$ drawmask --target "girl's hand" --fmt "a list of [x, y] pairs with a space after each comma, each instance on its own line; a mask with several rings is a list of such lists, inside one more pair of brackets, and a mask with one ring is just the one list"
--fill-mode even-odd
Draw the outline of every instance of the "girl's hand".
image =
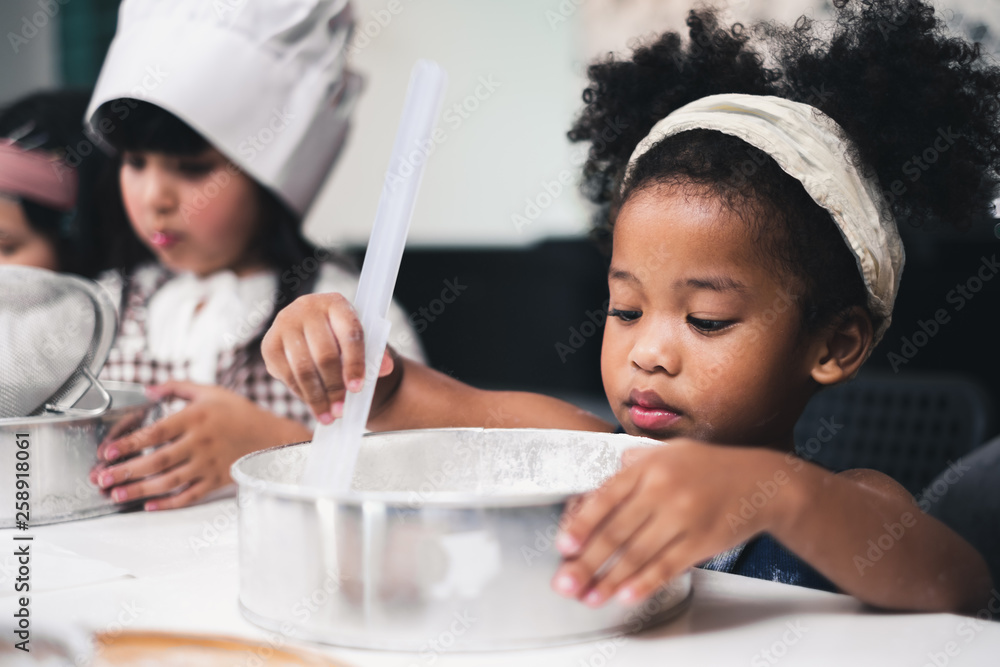
[[[262, 341], [261, 350], [268, 372], [288, 386], [291, 391], [307, 404], [321, 423], [328, 424], [342, 415], [345, 391], [360, 392], [365, 376], [365, 357], [364, 332], [353, 306], [343, 295], [336, 293], [303, 295], [281, 311]], [[388, 349], [382, 360], [379, 377], [389, 375], [395, 366]]]
[[[191, 402], [181, 410], [155, 423], [119, 439], [105, 440], [98, 449], [99, 464], [91, 471], [90, 479], [119, 503], [151, 498], [143, 505], [147, 511], [186, 506], [198, 500], [213, 490], [230, 482], [229, 466], [244, 454], [271, 446], [310, 439], [309, 431], [296, 422], [278, 417], [242, 396], [224, 388], [184, 382], [169, 382], [149, 389], [148, 393], [159, 398], [181, 398]], [[156, 447], [153, 451], [142, 453], [148, 447]]]
[[[681, 438], [657, 447], [628, 450], [623, 457], [624, 468], [597, 490], [583, 497], [577, 506], [566, 513], [556, 545], [565, 559], [552, 581], [553, 589], [565, 596], [577, 598], [596, 608], [616, 594], [622, 603], [630, 604], [643, 600], [689, 568], [772, 527], [780, 503], [774, 499], [784, 494], [792, 466], [782, 455], [774, 451], [713, 446]], [[750, 505], [756, 513], [741, 512], [742, 498], [748, 499], [760, 492], [768, 499], [760, 508]], [[769, 498], [757, 484], [759, 480], [773, 495]]]

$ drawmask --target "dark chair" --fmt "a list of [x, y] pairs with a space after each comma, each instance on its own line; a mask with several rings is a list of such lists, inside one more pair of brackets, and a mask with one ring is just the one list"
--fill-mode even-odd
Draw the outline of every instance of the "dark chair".
[[988, 394], [976, 383], [960, 376], [932, 374], [892, 374], [868, 373], [850, 382], [823, 390], [810, 401], [795, 428], [796, 449], [800, 455], [835, 471], [853, 468], [871, 468], [891, 476], [917, 497], [951, 463], [981, 444], [988, 433], [990, 409]]

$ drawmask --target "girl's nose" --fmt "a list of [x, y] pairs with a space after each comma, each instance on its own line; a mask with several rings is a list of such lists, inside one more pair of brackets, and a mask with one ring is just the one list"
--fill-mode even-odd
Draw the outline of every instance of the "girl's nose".
[[177, 192], [170, 175], [163, 169], [156, 166], [148, 166], [144, 174], [143, 203], [149, 212], [158, 216], [168, 215], [176, 209], [178, 201]]
[[681, 358], [679, 346], [677, 340], [667, 328], [653, 325], [646, 325], [638, 332], [633, 346], [630, 351], [629, 360], [634, 367], [649, 373], [664, 372], [672, 376], [677, 375], [681, 369]]

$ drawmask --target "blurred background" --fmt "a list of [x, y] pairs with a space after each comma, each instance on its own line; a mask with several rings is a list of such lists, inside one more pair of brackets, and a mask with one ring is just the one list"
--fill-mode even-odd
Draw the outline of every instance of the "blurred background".
[[[307, 219], [307, 232], [315, 241], [363, 256], [412, 62], [421, 56], [437, 60], [449, 71], [450, 83], [441, 124], [446, 139], [435, 146], [420, 196], [397, 292], [422, 338], [432, 365], [480, 386], [533, 389], [564, 396], [607, 416], [598, 370], [607, 259], [587, 240], [590, 211], [575, 189], [582, 151], [567, 142], [566, 131], [580, 107], [587, 63], [610, 52], [626, 53], [634, 42], [669, 29], [682, 30], [689, 3], [670, 0], [356, 0], [351, 60], [366, 81], [348, 147]], [[975, 390], [960, 401], [983, 401], [973, 438], [997, 432], [992, 410], [1000, 394], [996, 317], [1000, 303], [1000, 279], [988, 282], [959, 310], [947, 299], [950, 292], [975, 276], [982, 262], [1000, 250], [993, 222], [984, 220], [977, 230], [963, 236], [906, 231], [908, 261], [892, 329], [871, 360], [864, 374], [898, 380], [956, 376]], [[0, 10], [5, 45], [0, 48], [0, 105], [37, 88], [93, 85], [116, 24], [116, 0], [3, 0]], [[985, 52], [997, 53], [1000, 30], [1000, 1], [952, 0], [941, 3], [953, 32], [981, 41]], [[813, 0], [737, 0], [718, 4], [735, 20], [773, 19], [790, 22], [803, 13], [820, 18], [829, 15], [829, 2]], [[938, 308], [947, 308], [953, 317], [903, 364], [891, 364], [889, 353], [900, 353]]]

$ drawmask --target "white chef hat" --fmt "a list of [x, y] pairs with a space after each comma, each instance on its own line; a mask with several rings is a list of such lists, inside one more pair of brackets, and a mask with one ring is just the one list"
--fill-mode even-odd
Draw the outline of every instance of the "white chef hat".
[[98, 125], [95, 113], [103, 104], [124, 98], [140, 99], [164, 108], [189, 125], [255, 180], [275, 192], [291, 209], [304, 216], [337, 157], [346, 135], [350, 114], [361, 83], [360, 78], [346, 69], [346, 48], [353, 22], [348, 0], [125, 0], [120, 7], [117, 31], [102, 68], [86, 117], [91, 135], [100, 142], [130, 110], [126, 103], [117, 103]]

